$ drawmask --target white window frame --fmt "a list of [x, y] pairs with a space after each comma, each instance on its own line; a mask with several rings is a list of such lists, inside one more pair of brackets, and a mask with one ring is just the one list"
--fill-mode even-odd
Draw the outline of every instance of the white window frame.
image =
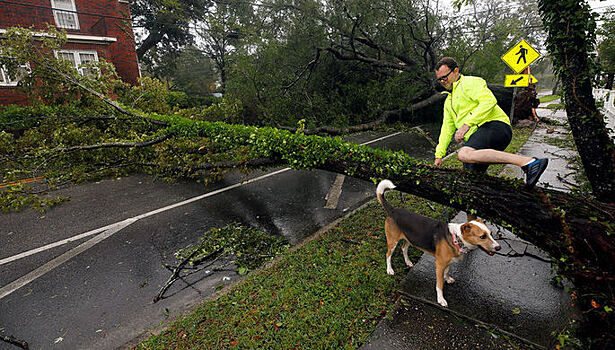
[[[0, 86], [9, 87], [13, 87], [17, 86], [19, 81], [22, 77], [17, 77], [16, 80], [12, 80], [8, 73], [6, 68], [4, 66], [0, 66]], [[23, 65], [20, 65], [20, 67], [25, 69], [28, 73], [28, 75], [31, 71], [31, 69], [29, 63], [27, 63]]]
[[84, 75], [84, 68], [79, 66], [82, 66], [80, 65], [87, 62], [81, 62], [81, 55], [79, 54], [92, 54], [94, 55], [94, 59], [95, 61], [99, 61], [99, 59], [98, 54], [96, 50], [66, 50], [62, 49], [64, 50], [58, 50], [54, 51], [55, 57], [59, 59], [61, 58], [59, 53], [68, 53], [73, 55], [73, 57], [75, 64], [74, 69], [78, 70], [79, 74]]
[[[71, 4], [71, 9], [64, 9], [56, 7], [56, 0], [51, 0], [51, 6], [53, 10], [54, 17], [56, 26], [59, 28], [78, 30], [80, 30], [80, 26], [77, 12], [76, 11], [76, 7], [75, 0], [70, 0]], [[74, 28], [70, 26], [62, 25], [63, 23], [62, 18], [61, 20], [60, 15], [72, 15], [75, 21], [76, 27]], [[75, 12], [69, 12], [73, 10]]]

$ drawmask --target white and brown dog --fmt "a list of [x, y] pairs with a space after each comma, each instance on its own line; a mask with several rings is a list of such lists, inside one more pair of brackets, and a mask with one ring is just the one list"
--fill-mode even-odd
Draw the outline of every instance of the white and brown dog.
[[391, 257], [398, 242], [403, 239], [404, 244], [402, 249], [405, 261], [409, 267], [414, 266], [408, 257], [408, 249], [410, 245], [432, 255], [436, 258], [436, 290], [438, 303], [444, 307], [448, 305], [443, 296], [444, 279], [448, 284], [453, 283], [454, 279], [448, 275], [449, 265], [459, 260], [462, 254], [479, 247], [491, 256], [501, 249], [500, 245], [492, 238], [490, 230], [480, 219], [461, 224], [441, 222], [404, 209], [393, 208], [385, 199], [384, 194], [386, 190], [396, 188], [390, 180], [382, 180], [377, 187], [377, 197], [387, 213], [387, 217], [385, 221], [385, 229], [388, 250], [386, 255], [387, 273], [393, 276], [394, 272], [391, 263]]

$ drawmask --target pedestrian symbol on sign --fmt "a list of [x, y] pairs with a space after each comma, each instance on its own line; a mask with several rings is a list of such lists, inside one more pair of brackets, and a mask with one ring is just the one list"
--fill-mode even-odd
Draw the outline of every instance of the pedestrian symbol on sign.
[[534, 49], [526, 40], [521, 40], [511, 48], [502, 56], [502, 60], [515, 72], [519, 74], [527, 67], [534, 62], [541, 56], [539, 52]]
[[520, 61], [522, 58], [525, 65], [527, 63], [526, 58], [525, 56], [528, 51], [529, 50], [525, 49], [521, 44], [520, 46], [520, 50], [514, 55], [520, 55], [517, 61], [517, 63], [518, 65]]

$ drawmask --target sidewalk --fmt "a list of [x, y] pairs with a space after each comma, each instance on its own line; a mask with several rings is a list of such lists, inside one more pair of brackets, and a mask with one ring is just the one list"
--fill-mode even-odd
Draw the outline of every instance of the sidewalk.
[[[436, 305], [434, 258], [426, 253], [410, 270], [400, 286], [401, 296], [391, 317], [381, 321], [368, 341], [361, 349], [519, 349], [548, 347], [552, 332], [561, 330], [573, 311], [569, 296], [564, 289], [552, 286], [549, 282], [553, 276], [548, 257], [531, 244], [522, 240], [504, 229], [489, 225], [503, 248], [498, 255], [491, 257], [479, 250], [470, 253], [461, 261], [451, 266], [450, 275], [456, 279], [455, 284], [445, 285], [444, 294], [449, 306], [446, 311]], [[542, 142], [545, 137], [562, 138], [569, 132], [563, 127], [556, 127], [540, 124], [518, 153], [530, 156], [549, 158], [549, 166], [541, 178], [538, 186], [548, 185], [558, 190], [567, 191], [573, 181], [573, 170], [569, 168], [567, 159], [574, 155], [572, 151]], [[547, 109], [537, 109], [538, 116], [566, 122], [565, 111], [554, 112]], [[523, 174], [519, 167], [508, 166], [504, 168], [504, 175], [523, 178]], [[452, 222], [464, 222], [467, 215], [461, 211]]]

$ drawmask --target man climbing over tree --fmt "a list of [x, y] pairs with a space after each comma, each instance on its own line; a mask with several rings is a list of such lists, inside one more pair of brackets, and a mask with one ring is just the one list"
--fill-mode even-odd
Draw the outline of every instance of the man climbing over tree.
[[438, 144], [435, 153], [435, 165], [439, 167], [454, 134], [455, 142], [461, 142], [465, 140], [465, 144], [458, 150], [458, 159], [463, 162], [466, 169], [476, 171], [485, 172], [490, 164], [500, 163], [520, 166], [526, 175], [526, 188], [533, 188], [549, 163], [547, 158], [538, 159], [510, 153], [504, 152], [512, 138], [512, 130], [508, 116], [497, 104], [496, 98], [488, 88], [486, 82], [481, 77], [464, 76], [460, 73], [459, 66], [453, 58], [444, 57], [435, 65], [436, 78], [447, 91], [448, 96], [445, 101], [443, 121]]

